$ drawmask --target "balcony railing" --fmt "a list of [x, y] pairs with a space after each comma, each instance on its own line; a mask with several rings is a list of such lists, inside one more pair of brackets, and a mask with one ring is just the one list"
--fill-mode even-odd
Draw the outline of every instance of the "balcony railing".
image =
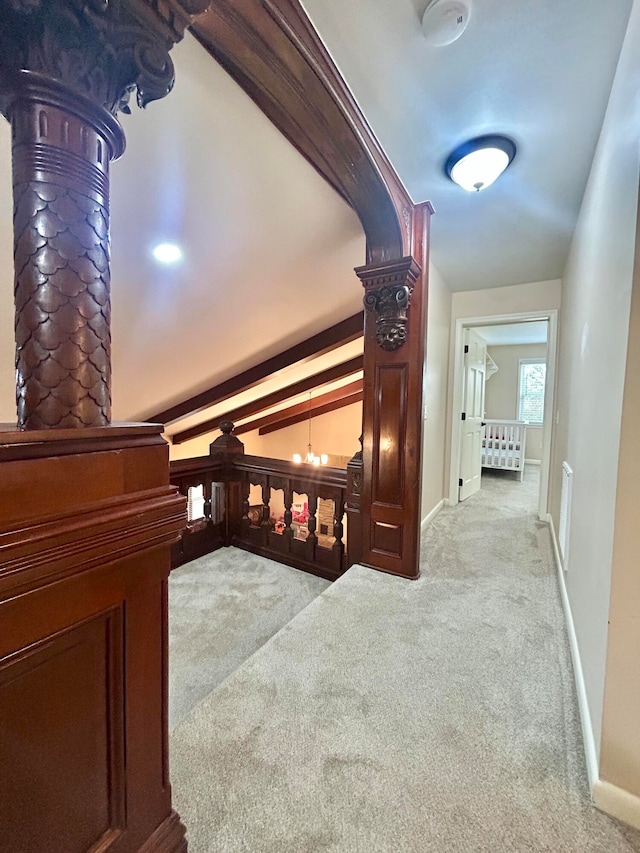
[[[171, 462], [171, 480], [189, 500], [189, 518], [180, 543], [173, 551], [174, 566], [229, 544], [334, 581], [359, 558], [359, 500], [361, 461], [357, 455], [346, 469], [317, 466], [243, 454], [243, 444], [232, 435], [233, 425], [226, 424], [223, 436], [212, 444], [210, 456]], [[348, 539], [345, 527], [345, 510], [349, 520]], [[347, 551], [348, 540], [354, 543]]]

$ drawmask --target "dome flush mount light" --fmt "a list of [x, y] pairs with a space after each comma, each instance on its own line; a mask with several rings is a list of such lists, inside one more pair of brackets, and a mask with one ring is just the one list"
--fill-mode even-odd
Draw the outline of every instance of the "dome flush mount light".
[[513, 160], [516, 153], [516, 144], [508, 137], [497, 135], [488, 135], [469, 140], [457, 147], [451, 154], [445, 164], [445, 172], [452, 181], [469, 192], [478, 192], [485, 189], [495, 182], [499, 176], [503, 173]]
[[177, 263], [182, 257], [182, 251], [178, 245], [171, 243], [160, 243], [153, 248], [152, 253], [155, 260], [162, 264], [169, 265]]

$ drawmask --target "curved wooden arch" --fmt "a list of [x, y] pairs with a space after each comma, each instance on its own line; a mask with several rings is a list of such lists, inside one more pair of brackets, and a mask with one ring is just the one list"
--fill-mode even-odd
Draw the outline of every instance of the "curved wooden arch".
[[192, 29], [200, 42], [241, 86], [288, 139], [336, 190], [358, 214], [367, 238], [367, 263], [375, 263], [419, 253], [420, 247], [415, 244], [414, 205], [300, 4], [295, 0], [216, 0]]
[[215, 0], [192, 29], [200, 42], [242, 87], [284, 135], [354, 209], [363, 225], [367, 243], [366, 265], [355, 270], [365, 289], [365, 331], [363, 416], [362, 551], [358, 561], [379, 569], [407, 577], [418, 577], [423, 394], [428, 270], [428, 229], [432, 206], [428, 203], [414, 205], [298, 0]]

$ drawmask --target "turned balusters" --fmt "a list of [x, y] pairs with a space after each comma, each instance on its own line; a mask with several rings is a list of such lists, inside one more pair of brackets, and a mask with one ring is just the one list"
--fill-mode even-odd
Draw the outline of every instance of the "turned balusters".
[[342, 562], [345, 548], [343, 539], [344, 533], [344, 528], [343, 521], [345, 510], [344, 502], [338, 500], [334, 500], [334, 514], [333, 535], [335, 540], [332, 549], [340, 566]]
[[270, 511], [270, 487], [268, 478], [265, 477], [262, 483], [260, 483], [262, 492], [262, 521], [261, 525], [262, 531], [262, 538], [265, 545], [267, 545], [271, 528]]

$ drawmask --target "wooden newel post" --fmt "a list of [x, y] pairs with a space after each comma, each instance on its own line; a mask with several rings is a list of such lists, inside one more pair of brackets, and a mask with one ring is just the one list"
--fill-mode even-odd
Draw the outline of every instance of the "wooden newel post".
[[233, 538], [239, 531], [244, 514], [243, 503], [248, 511], [248, 495], [242, 495], [242, 483], [237, 473], [234, 472], [234, 462], [237, 457], [244, 455], [244, 443], [233, 435], [234, 425], [231, 421], [222, 421], [219, 426], [222, 434], [210, 444], [210, 455], [219, 458], [223, 464], [223, 476], [225, 484], [225, 545], [231, 545]]

